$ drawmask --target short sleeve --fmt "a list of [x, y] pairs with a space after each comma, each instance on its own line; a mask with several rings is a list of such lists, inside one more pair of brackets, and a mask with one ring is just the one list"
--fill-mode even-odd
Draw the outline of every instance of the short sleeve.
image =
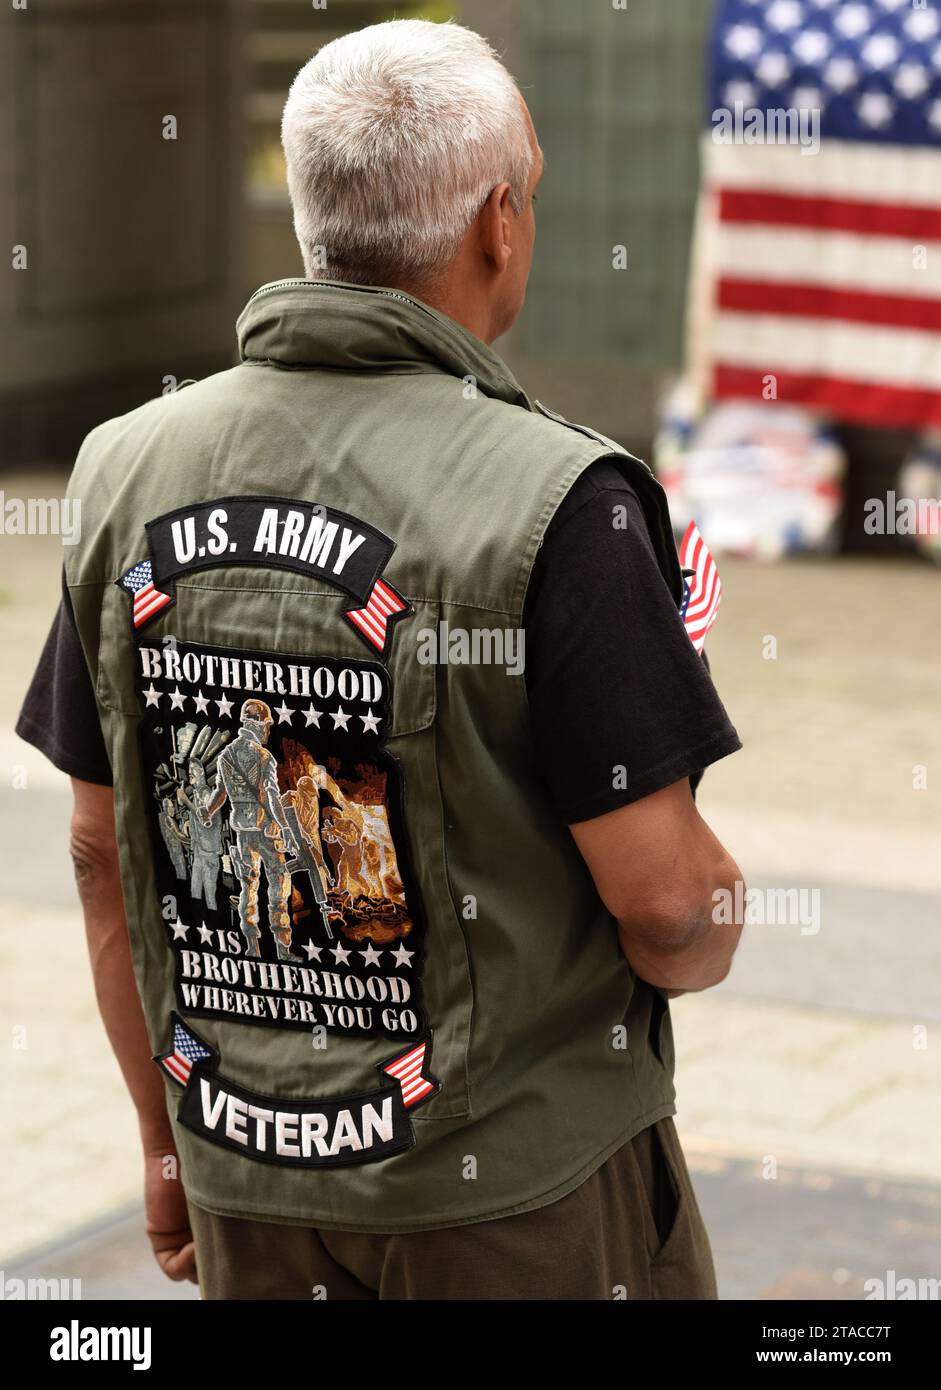
[[742, 747], [705, 663], [694, 649], [655, 556], [640, 501], [614, 462], [600, 461], [583, 474], [550, 523], [532, 575], [524, 616], [526, 635], [526, 677], [533, 732], [549, 793], [568, 825], [597, 817], [689, 777], [694, 785], [706, 767]]
[[113, 784], [112, 772], [102, 731], [94, 688], [76, 627], [68, 591], [63, 583], [63, 595], [16, 723], [16, 733], [43, 753], [55, 766], [68, 775], [88, 782], [109, 786]]

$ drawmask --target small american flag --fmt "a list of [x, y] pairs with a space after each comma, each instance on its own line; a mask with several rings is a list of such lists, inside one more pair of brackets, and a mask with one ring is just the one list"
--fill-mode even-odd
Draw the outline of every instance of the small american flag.
[[436, 1083], [422, 1075], [425, 1059], [427, 1043], [422, 1041], [408, 1052], [390, 1062], [383, 1065], [382, 1070], [400, 1082], [402, 1089], [403, 1103], [406, 1109], [416, 1105], [437, 1089]]
[[159, 1063], [170, 1076], [184, 1086], [188, 1083], [193, 1064], [201, 1059], [211, 1057], [212, 1053], [179, 1022], [175, 1021], [173, 1031], [172, 1048], [159, 1058]]
[[722, 594], [722, 586], [714, 559], [694, 522], [690, 522], [680, 546], [680, 562], [683, 570], [691, 572], [685, 580], [686, 588], [681, 615], [695, 650], [701, 655], [706, 637], [715, 621]]
[[386, 646], [388, 634], [388, 624], [390, 620], [410, 610], [410, 606], [388, 583], [377, 579], [367, 604], [363, 608], [346, 612], [345, 616], [376, 650], [383, 654]]
[[172, 601], [172, 595], [163, 593], [154, 587], [152, 575], [152, 565], [148, 559], [136, 565], [121, 577], [120, 585], [133, 595], [133, 624], [135, 628], [139, 627]]
[[[941, 423], [941, 12], [937, 0], [719, 0], [711, 48], [710, 128], [703, 143], [703, 184], [691, 290], [690, 344], [695, 376], [708, 398], [761, 398], [769, 376], [776, 379], [777, 398], [857, 423], [890, 427], [940, 427]], [[805, 133], [818, 121], [819, 146], [768, 139], [769, 121], [802, 111]], [[715, 115], [737, 110], [759, 124], [764, 142], [716, 139]]]

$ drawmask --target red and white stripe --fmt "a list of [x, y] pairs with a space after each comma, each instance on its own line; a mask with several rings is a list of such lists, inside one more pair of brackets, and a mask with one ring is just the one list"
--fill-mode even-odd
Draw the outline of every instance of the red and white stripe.
[[435, 1083], [422, 1076], [427, 1043], [423, 1041], [412, 1050], [382, 1067], [383, 1071], [397, 1079], [401, 1085], [404, 1107], [408, 1108], [418, 1103], [435, 1090]]
[[133, 622], [135, 627], [140, 626], [167, 604], [171, 602], [171, 596], [156, 589], [151, 581], [134, 595], [133, 606]]
[[395, 592], [390, 586], [380, 579], [376, 581], [367, 604], [362, 609], [349, 611], [346, 615], [355, 625], [366, 639], [380, 652], [384, 650], [387, 638], [387, 626], [390, 618], [404, 611], [408, 606]]
[[708, 633], [715, 622], [722, 594], [722, 586], [714, 559], [694, 522], [690, 522], [680, 547], [680, 561], [683, 569], [695, 571], [688, 579], [690, 586], [690, 596], [684, 617], [684, 622], [695, 650], [701, 654]]
[[184, 1086], [187, 1084], [192, 1070], [192, 1062], [178, 1051], [175, 1051], [161, 1059], [163, 1066], [170, 1075]]
[[941, 194], [936, 205], [926, 201], [932, 190], [941, 190], [941, 150], [826, 141], [817, 155], [804, 155], [798, 146], [721, 146], [707, 137], [704, 144], [704, 182], [694, 251], [690, 311], [691, 366], [707, 398], [762, 398], [768, 375], [776, 379], [777, 400], [801, 404], [858, 424], [918, 427], [941, 426]]

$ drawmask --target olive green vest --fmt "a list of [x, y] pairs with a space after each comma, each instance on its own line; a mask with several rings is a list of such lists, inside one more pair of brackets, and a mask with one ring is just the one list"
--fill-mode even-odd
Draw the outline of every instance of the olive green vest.
[[682, 585], [662, 493], [646, 467], [608, 440], [532, 404], [495, 353], [448, 318], [393, 290], [289, 280], [259, 289], [239, 318], [240, 365], [100, 426], [84, 442], [69, 489], [82, 502], [83, 538], [67, 555], [67, 583], [97, 695], [114, 777], [117, 832], [134, 965], [191, 1200], [214, 1213], [375, 1232], [453, 1225], [524, 1211], [563, 1197], [640, 1129], [674, 1111], [672, 1034], [664, 996], [635, 977], [569, 832], [552, 811], [529, 730], [525, 677], [492, 659], [505, 635], [518, 633], [531, 570], [551, 518], [577, 478], [596, 459], [613, 456], [641, 497], [664, 574], [677, 598]]

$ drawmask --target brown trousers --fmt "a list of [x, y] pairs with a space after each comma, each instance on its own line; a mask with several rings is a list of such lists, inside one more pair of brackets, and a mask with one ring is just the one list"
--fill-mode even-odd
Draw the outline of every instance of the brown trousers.
[[673, 1121], [666, 1117], [625, 1144], [576, 1190], [548, 1206], [513, 1216], [457, 1227], [402, 1234], [375, 1234], [326, 1230], [214, 1215], [190, 1205], [201, 1291], [208, 1300], [378, 1300], [709, 1300], [717, 1297], [711, 1250]]

